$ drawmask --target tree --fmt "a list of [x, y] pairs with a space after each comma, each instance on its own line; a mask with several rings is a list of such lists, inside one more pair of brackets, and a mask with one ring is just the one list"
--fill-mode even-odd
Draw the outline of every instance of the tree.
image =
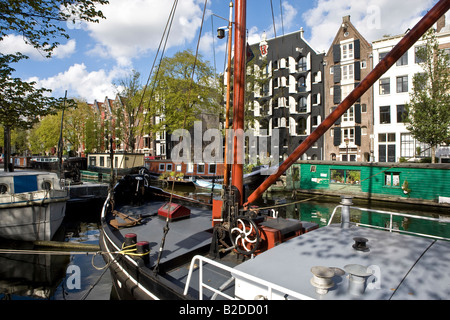
[[96, 147], [98, 142], [96, 126], [97, 120], [96, 122], [94, 111], [86, 102], [80, 100], [76, 100], [76, 107], [72, 108], [66, 108], [64, 119], [64, 125], [63, 136], [66, 143], [71, 145], [71, 150], [77, 151], [83, 148], [82, 152], [92, 152]]
[[418, 141], [431, 145], [432, 162], [435, 163], [435, 150], [438, 145], [450, 142], [450, 70], [449, 66], [450, 58], [446, 52], [440, 49], [434, 30], [430, 29], [422, 38], [426, 41], [425, 45], [419, 48], [416, 53], [424, 72], [415, 75], [413, 79], [413, 90], [410, 101], [406, 106], [408, 127], [407, 128]]
[[[21, 34], [26, 42], [32, 45], [38, 50], [45, 53], [48, 58], [58, 45], [58, 37], [70, 37], [62, 26], [61, 22], [80, 20], [90, 22], [98, 22], [98, 18], [104, 18], [102, 12], [96, 9], [96, 4], [108, 4], [107, 0], [57, 0], [53, 1], [35, 0], [1, 0], [0, 5], [0, 42], [9, 34]], [[5, 171], [9, 170], [10, 148], [10, 134], [11, 128], [28, 128], [42, 116], [54, 112], [62, 103], [57, 99], [46, 96], [51, 91], [43, 88], [36, 88], [34, 82], [25, 82], [18, 78], [12, 78], [14, 69], [9, 65], [27, 57], [19, 52], [13, 55], [6, 55], [0, 54], [0, 122], [4, 127]]]
[[140, 73], [134, 70], [133, 70], [131, 75], [127, 78], [119, 80], [117, 84], [118, 95], [123, 108], [116, 108], [113, 110], [113, 114], [116, 120], [116, 137], [124, 143], [124, 150], [132, 152], [136, 149], [135, 148], [136, 137], [139, 135], [143, 118], [143, 108], [141, 103], [142, 99], [142, 87], [139, 80], [140, 78]]
[[10, 77], [14, 69], [9, 66], [10, 63], [19, 61], [23, 56], [19, 54], [15, 55], [0, 55], [0, 123], [4, 128], [4, 152], [5, 156], [4, 167], [5, 171], [12, 170], [9, 165], [11, 145], [10, 133], [12, 128], [19, 129], [28, 129], [43, 116], [53, 112], [61, 105], [60, 100], [55, 98], [46, 96], [46, 94], [49, 90], [42, 88], [36, 88], [34, 82], [25, 82], [18, 78]]
[[[195, 63], [195, 56], [189, 49], [181, 52], [176, 53], [174, 57], [162, 59], [158, 67], [158, 71], [153, 75], [152, 82], [148, 91], [151, 95], [146, 99], [149, 106], [148, 111], [148, 116], [152, 117], [164, 114], [159, 123], [154, 123], [146, 129], [154, 133], [164, 130], [170, 133], [177, 129], [190, 129], [200, 114], [205, 113], [219, 114], [222, 110], [221, 106], [219, 102], [221, 98], [220, 92], [214, 76], [213, 68], [206, 62], [202, 61], [202, 56], [199, 55]], [[146, 118], [147, 125], [151, 124]]]
[[26, 42], [45, 53], [47, 57], [51, 56], [52, 52], [60, 43], [56, 40], [60, 37], [69, 38], [69, 36], [61, 22], [71, 23], [75, 23], [77, 20], [96, 23], [99, 19], [104, 17], [101, 11], [97, 10], [96, 6], [107, 4], [108, 0], [55, 0], [51, 1], [41, 0], [0, 0], [0, 41], [9, 34], [13, 33], [22, 35]]
[[41, 121], [37, 123], [33, 129], [30, 134], [30, 141], [31, 151], [34, 153], [52, 152], [50, 151], [55, 150], [58, 144], [60, 134], [60, 128], [61, 116], [62, 112], [57, 113], [59, 114], [54, 114], [43, 117]]

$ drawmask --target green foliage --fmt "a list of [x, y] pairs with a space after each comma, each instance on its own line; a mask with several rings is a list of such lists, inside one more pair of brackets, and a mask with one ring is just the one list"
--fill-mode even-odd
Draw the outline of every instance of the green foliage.
[[[102, 12], [96, 9], [96, 5], [108, 4], [107, 0], [57, 0], [53, 1], [37, 0], [0, 0], [0, 42], [9, 34], [20, 34], [24, 40], [49, 57], [58, 45], [58, 38], [69, 38], [62, 22], [73, 21], [77, 20], [97, 23], [99, 18], [104, 18]], [[20, 53], [9, 55], [0, 54], [0, 124], [4, 126], [5, 132], [10, 132], [10, 129], [28, 129], [46, 115], [53, 114], [59, 109], [68, 105], [72, 105], [73, 101], [67, 101], [67, 104], [63, 103], [63, 99], [58, 99], [47, 96], [51, 90], [35, 87], [36, 83], [23, 81], [19, 78], [11, 77], [14, 70], [10, 65], [28, 57]], [[10, 135], [8, 133], [5, 138], [6, 149], [4, 153], [9, 154]], [[59, 138], [59, 133], [55, 136]]]
[[[222, 108], [219, 102], [221, 98], [212, 67], [206, 62], [202, 61], [202, 57], [200, 54], [195, 62], [195, 56], [189, 49], [181, 52], [177, 52], [172, 58], [163, 58], [158, 67], [158, 71], [153, 74], [151, 89], [146, 99], [148, 116], [159, 116], [165, 114], [160, 123], [153, 123], [145, 129], [155, 133], [165, 129], [170, 133], [177, 129], [190, 129], [201, 113], [206, 113], [219, 114]], [[147, 117], [146, 124], [150, 124]]]
[[124, 142], [125, 148], [127, 151], [134, 152], [136, 137], [141, 133], [143, 120], [142, 93], [143, 89], [140, 83], [140, 73], [134, 70], [133, 69], [130, 77], [119, 80], [116, 88], [120, 88], [119, 94], [123, 108], [115, 108], [112, 112], [116, 120], [115, 137]]
[[52, 1], [40, 0], [2, 0], [0, 3], [0, 42], [7, 35], [13, 33], [22, 35], [26, 42], [45, 53], [49, 57], [54, 49], [58, 46], [58, 37], [69, 38], [62, 23], [67, 21], [73, 23], [77, 20], [97, 23], [99, 18], [104, 18], [102, 12], [95, 7], [98, 5], [103, 5], [108, 3], [108, 1], [102, 0], [56, 0]]

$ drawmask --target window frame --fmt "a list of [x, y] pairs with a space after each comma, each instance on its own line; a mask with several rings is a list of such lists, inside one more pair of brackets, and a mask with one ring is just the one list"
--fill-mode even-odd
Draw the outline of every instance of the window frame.
[[390, 93], [390, 79], [389, 77], [387, 78], [383, 78], [379, 80], [379, 95], [389, 95]]

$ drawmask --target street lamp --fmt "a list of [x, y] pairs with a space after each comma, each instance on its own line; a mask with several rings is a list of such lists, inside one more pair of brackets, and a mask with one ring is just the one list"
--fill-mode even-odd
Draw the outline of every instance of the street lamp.
[[344, 138], [344, 140], [346, 147], [346, 161], [349, 161], [349, 157], [348, 148], [350, 139], [348, 138]]

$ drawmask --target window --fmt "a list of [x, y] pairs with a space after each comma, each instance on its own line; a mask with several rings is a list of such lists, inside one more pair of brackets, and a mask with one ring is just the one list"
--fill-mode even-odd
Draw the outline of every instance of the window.
[[366, 126], [362, 126], [361, 129], [361, 135], [367, 135], [368, 133], [367, 127]]
[[305, 57], [301, 57], [298, 62], [298, 72], [308, 71], [307, 70], [307, 58]]
[[354, 128], [345, 128], [347, 129], [342, 129], [342, 134], [343, 140], [341, 140], [345, 143], [347, 140], [349, 145], [353, 145], [355, 143], [355, 139]]
[[396, 150], [395, 152], [396, 146], [395, 144], [396, 140], [395, 133], [383, 133], [378, 135], [379, 149], [378, 148], [379, 154], [379, 162], [396, 162]]
[[408, 65], [408, 52], [404, 52], [406, 53], [398, 60], [397, 59], [396, 65], [399, 66]]
[[385, 124], [390, 123], [390, 106], [380, 106], [380, 122], [381, 124]]
[[150, 148], [151, 146], [151, 138], [149, 137], [144, 137], [144, 148]]
[[385, 173], [384, 186], [389, 187], [400, 187], [400, 173], [396, 172], [387, 172]]
[[197, 173], [201, 173], [201, 174], [205, 173], [205, 164], [197, 164]]
[[343, 114], [342, 119], [342, 121], [354, 121], [354, 107], [353, 105]]
[[273, 86], [274, 88], [278, 88], [279, 87], [278, 78], [274, 78], [273, 81]]
[[320, 104], [320, 93], [316, 94], [313, 94], [312, 99], [312, 104], [315, 105]]
[[41, 186], [42, 190], [47, 190], [47, 191], [52, 189], [52, 185], [51, 181], [46, 180], [44, 181], [43, 181]]
[[301, 97], [298, 102], [298, 107], [297, 109], [298, 113], [306, 113], [307, 111], [307, 101], [306, 97]]
[[298, 121], [297, 126], [297, 134], [300, 135], [305, 135], [306, 133], [307, 126], [306, 125], [306, 119], [302, 118], [301, 117]]
[[341, 45], [341, 54], [342, 60], [344, 60], [353, 59], [354, 55], [354, 51], [353, 42], [350, 43]]
[[312, 124], [313, 126], [317, 126], [319, 123], [318, 116], [313, 116], [312, 119]]
[[[425, 62], [422, 52], [423, 54], [425, 47], [425, 45], [421, 45], [423, 46], [419, 46], [415, 47], [415, 63], [417, 64]], [[420, 50], [421, 52], [418, 51]]]
[[384, 60], [384, 57], [389, 53], [387, 52], [382, 52], [384, 53], [379, 53], [379, 60], [380, 62], [383, 58]]
[[176, 172], [182, 172], [182, 165], [181, 164], [177, 164], [176, 167]]
[[215, 174], [216, 172], [216, 164], [209, 164], [208, 173], [211, 174]]
[[8, 191], [8, 185], [6, 184], [2, 184], [4, 183], [0, 184], [0, 194], [6, 194]]
[[105, 166], [104, 160], [104, 156], [100, 156], [99, 160], [100, 158], [100, 166], [103, 167]]
[[361, 69], [366, 69], [367, 67], [367, 61], [366, 60], [362, 60], [360, 63]]
[[165, 155], [166, 153], [165, 144], [160, 144], [159, 148], [160, 150], [160, 155]]
[[94, 155], [93, 157], [89, 157], [89, 165], [92, 166], [96, 166], [96, 158]]
[[415, 154], [414, 139], [410, 133], [402, 133], [401, 136], [401, 147], [400, 156], [403, 157], [413, 157]]
[[408, 114], [407, 113], [406, 106], [404, 105], [397, 105], [397, 123], [402, 123], [406, 122]]
[[278, 62], [279, 61], [275, 60], [273, 62], [273, 68], [274, 70], [278, 69]]
[[390, 94], [390, 78], [383, 78], [385, 79], [380, 79], [379, 84], [379, 94], [382, 95]]
[[297, 91], [300, 92], [305, 92], [306, 90], [306, 82], [305, 77], [300, 77], [297, 84]]
[[429, 145], [420, 142], [414, 139], [410, 133], [402, 133], [400, 138], [401, 138], [401, 151], [400, 157], [410, 158], [418, 156], [419, 157], [427, 157], [431, 156], [431, 150], [429, 146]]
[[165, 169], [165, 164], [161, 163], [159, 165], [159, 171], [164, 171]]
[[442, 49], [444, 55], [447, 55], [448, 59], [448, 66], [450, 66], [450, 48], [446, 48]]
[[194, 171], [194, 164], [192, 163], [188, 163], [187, 166], [187, 172], [189, 173], [193, 173]]
[[335, 169], [331, 169], [330, 172], [330, 176], [331, 178], [330, 183], [336, 183], [355, 184], [360, 184], [361, 176], [361, 171], [359, 170], [353, 170]]
[[361, 111], [362, 113], [366, 113], [367, 111], [367, 105], [365, 104], [361, 104]]
[[348, 64], [350, 65], [345, 65], [341, 67], [342, 76], [342, 80], [354, 80], [354, 65], [352, 64]]
[[408, 76], [399, 76], [401, 77], [397, 77], [397, 93], [408, 92]]
[[169, 162], [166, 166], [166, 171], [172, 171], [173, 167], [174, 166], [170, 163], [169, 165]]

